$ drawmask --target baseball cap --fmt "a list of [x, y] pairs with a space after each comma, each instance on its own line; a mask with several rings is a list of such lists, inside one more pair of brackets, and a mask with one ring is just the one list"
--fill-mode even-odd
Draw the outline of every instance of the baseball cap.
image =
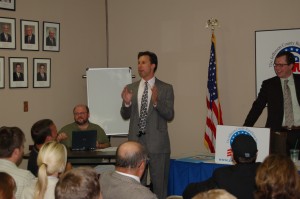
[[257, 146], [256, 142], [252, 136], [250, 135], [240, 134], [235, 137], [231, 145], [232, 150], [235, 155], [235, 156], [239, 157], [248, 158], [255, 157], [255, 156], [257, 152]]

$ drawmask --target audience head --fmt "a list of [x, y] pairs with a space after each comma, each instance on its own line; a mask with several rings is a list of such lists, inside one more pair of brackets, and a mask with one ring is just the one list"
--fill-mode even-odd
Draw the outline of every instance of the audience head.
[[0, 199], [15, 199], [14, 194], [16, 190], [16, 184], [13, 178], [8, 174], [4, 172], [0, 172]]
[[78, 104], [80, 105], [76, 105], [73, 110], [74, 120], [78, 125], [84, 125], [84, 124], [88, 123], [89, 115], [90, 117], [89, 110], [88, 106], [83, 104]]
[[258, 168], [256, 176], [256, 182], [257, 190], [255, 195], [257, 199], [292, 199], [299, 198], [300, 194], [300, 188], [299, 175], [296, 167], [292, 160], [288, 156], [276, 154], [272, 154], [267, 157]]
[[147, 164], [148, 159], [148, 155], [146, 150], [144, 146], [143, 147], [140, 143], [133, 141], [127, 141], [119, 146], [117, 149], [116, 154], [116, 163], [115, 165], [117, 170], [124, 172], [130, 173], [139, 177], [141, 177]]
[[23, 132], [20, 128], [16, 127], [6, 127], [4, 126], [0, 128], [0, 158], [3, 158], [8, 159], [18, 165], [21, 163], [24, 151], [24, 148], [25, 136]]
[[48, 180], [48, 176], [53, 176], [57, 177], [59, 173], [62, 173], [65, 169], [66, 164], [67, 160], [67, 151], [65, 146], [64, 145], [54, 141], [52, 142], [48, 142], [43, 145], [40, 150], [38, 154], [37, 160], [37, 164], [39, 168], [38, 175], [38, 180], [36, 186], [35, 198], [43, 198], [47, 187]]
[[31, 136], [34, 142], [34, 144], [39, 145], [40, 145], [53, 140], [57, 137], [57, 130], [55, 125], [52, 120], [48, 119], [42, 119], [33, 124], [32, 128], [31, 129]]
[[155, 65], [154, 72], [157, 70], [158, 64], [158, 59], [156, 54], [152, 52], [148, 51], [143, 51], [145, 52], [139, 52], [138, 55], [138, 59], [142, 56], [148, 56], [150, 61], [150, 63]]
[[100, 186], [97, 173], [96, 173], [94, 169], [86, 167], [80, 167], [70, 170], [62, 175], [59, 180], [59, 181], [56, 186], [55, 191], [55, 198], [58, 199], [87, 199], [85, 198], [92, 199], [102, 199], [102, 196], [100, 190]]
[[236, 136], [231, 144], [231, 146], [233, 154], [233, 159], [237, 164], [244, 163], [253, 163], [256, 161], [257, 155], [257, 145], [255, 140], [254, 139], [251, 135], [240, 134]]
[[214, 189], [204, 192], [202, 192], [193, 197], [192, 199], [237, 199], [236, 197], [226, 191], [227, 190], [221, 189]]

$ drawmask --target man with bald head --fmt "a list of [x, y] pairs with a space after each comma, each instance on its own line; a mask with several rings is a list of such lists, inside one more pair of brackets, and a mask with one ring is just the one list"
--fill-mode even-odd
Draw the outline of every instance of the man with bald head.
[[88, 106], [83, 104], [79, 104], [74, 107], [73, 112], [74, 118], [74, 122], [63, 127], [59, 132], [59, 134], [64, 133], [66, 134], [66, 139], [62, 140], [61, 143], [70, 148], [71, 147], [72, 137], [72, 132], [75, 131], [96, 130], [97, 132], [97, 148], [101, 148], [99, 149], [110, 147], [110, 143], [109, 140], [104, 131], [99, 125], [89, 122], [89, 117], [90, 115]]
[[122, 198], [123, 199], [139, 198], [148, 199], [157, 199], [156, 195], [152, 193], [149, 189], [141, 184], [140, 180], [145, 170], [148, 160], [148, 155], [146, 150], [144, 146], [139, 143], [135, 141], [127, 141], [119, 146], [116, 153], [116, 158], [115, 171], [112, 171], [101, 174], [100, 179], [100, 184], [103, 196], [103, 198], [108, 199]]

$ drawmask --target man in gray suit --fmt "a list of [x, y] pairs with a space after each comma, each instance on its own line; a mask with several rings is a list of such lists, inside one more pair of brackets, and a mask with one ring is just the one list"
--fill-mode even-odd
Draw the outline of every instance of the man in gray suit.
[[[121, 109], [121, 114], [124, 119], [130, 119], [128, 139], [140, 142], [148, 151], [150, 159], [149, 165], [151, 181], [153, 184], [153, 192], [157, 195], [159, 199], [165, 199], [167, 195], [167, 190], [170, 156], [170, 145], [167, 122], [171, 121], [174, 116], [174, 94], [172, 85], [162, 82], [154, 76], [158, 64], [157, 57], [154, 53], [147, 51], [138, 53], [138, 70], [141, 80], [126, 86], [122, 93], [122, 97], [123, 101]], [[142, 179], [142, 183], [146, 185], [147, 169]]]
[[103, 198], [108, 199], [129, 199], [133, 198], [144, 199], [158, 199], [148, 188], [144, 186], [140, 183], [140, 179], [144, 172], [148, 161], [147, 152], [145, 148], [140, 143], [132, 141], [127, 141], [119, 146], [116, 153], [116, 171], [112, 171], [101, 174], [100, 179], [100, 185], [103, 197]]

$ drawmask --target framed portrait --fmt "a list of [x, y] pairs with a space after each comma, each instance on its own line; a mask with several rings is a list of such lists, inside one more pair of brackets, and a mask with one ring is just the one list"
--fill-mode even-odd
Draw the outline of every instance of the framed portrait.
[[47, 22], [43, 22], [43, 50], [46, 51], [57, 51], [57, 53], [60, 49], [60, 25], [59, 23]]
[[0, 9], [11, 10], [11, 11], [15, 11], [16, 0], [0, 0]]
[[22, 20], [20, 21], [21, 26], [20, 31], [21, 29], [21, 40], [20, 38], [21, 44], [21, 50], [27, 50], [38, 51], [39, 49], [39, 23], [38, 21], [34, 21]]
[[300, 29], [277, 29], [273, 30], [263, 30], [255, 31], [255, 58], [256, 64], [256, 95], [257, 97], [261, 87], [263, 81], [272, 77], [276, 75], [273, 64], [278, 53], [282, 51], [286, 51], [290, 52], [294, 55], [295, 59], [295, 65], [294, 63], [293, 73], [300, 74], [300, 67], [299, 63], [300, 53], [300, 40], [299, 42]]
[[0, 35], [0, 49], [15, 49], [16, 47], [16, 27], [15, 23], [16, 19], [12, 18], [6, 18], [0, 17], [0, 28], [1, 26]]
[[51, 82], [51, 59], [49, 58], [34, 58], [33, 61], [33, 87], [36, 88], [50, 88]]
[[0, 57], [0, 88], [4, 88], [5, 82], [5, 78], [4, 80], [5, 76], [4, 73], [5, 69], [4, 64], [4, 57]]
[[9, 60], [9, 84], [10, 88], [27, 88], [28, 86], [28, 58], [22, 57], [10, 57]]

